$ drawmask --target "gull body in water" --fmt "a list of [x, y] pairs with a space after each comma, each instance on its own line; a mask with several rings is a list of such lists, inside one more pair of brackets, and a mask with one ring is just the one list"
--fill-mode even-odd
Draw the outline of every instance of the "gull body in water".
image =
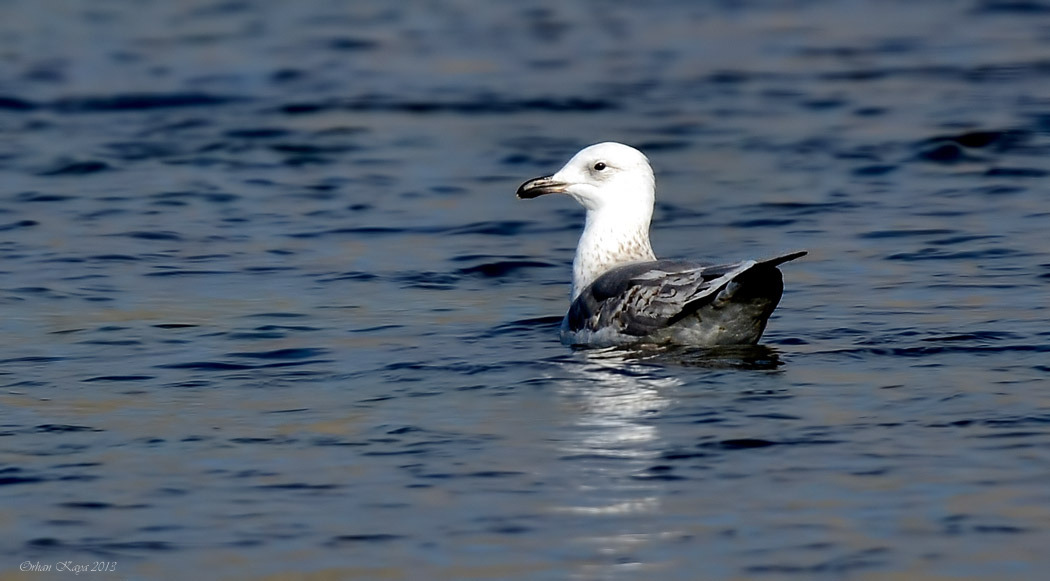
[[561, 324], [561, 342], [572, 345], [608, 346], [636, 343], [674, 344], [704, 346], [757, 344], [783, 292], [783, 278], [778, 265], [807, 254], [803, 250], [764, 260], [746, 260], [735, 264], [713, 265], [683, 260], [657, 260], [650, 245], [649, 231], [655, 198], [655, 178], [647, 158], [640, 151], [619, 143], [605, 142], [583, 149], [555, 174], [526, 181], [517, 190], [517, 198], [528, 199], [555, 193], [569, 195], [586, 209], [586, 220], [573, 263], [571, 305]]

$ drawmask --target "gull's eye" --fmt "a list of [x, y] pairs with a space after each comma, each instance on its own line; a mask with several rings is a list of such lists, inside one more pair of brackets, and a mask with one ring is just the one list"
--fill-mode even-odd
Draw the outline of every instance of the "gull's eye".
[[595, 163], [593, 167], [594, 171], [601, 171], [607, 168], [606, 163], [598, 161], [600, 162]]

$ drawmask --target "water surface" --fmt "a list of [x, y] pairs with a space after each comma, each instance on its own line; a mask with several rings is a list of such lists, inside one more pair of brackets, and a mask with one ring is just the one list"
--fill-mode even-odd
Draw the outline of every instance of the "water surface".
[[[208, 578], [567, 579], [1038, 579], [1050, 563], [1050, 337], [1047, 178], [1050, 167], [1050, 6], [1039, 2], [961, 2], [603, 3], [503, 5], [467, 1], [397, 5], [381, 2], [27, 2], [3, 0], [0, 21], [0, 330], [0, 516], [4, 575], [25, 563], [117, 561], [119, 578]], [[660, 256], [728, 261], [808, 248], [809, 257], [784, 266], [787, 290], [759, 348], [719, 350], [572, 351], [556, 340], [582, 213], [569, 199], [514, 200], [519, 182], [554, 171], [579, 148], [607, 139], [644, 149], [656, 169], [659, 192], [652, 240]]]

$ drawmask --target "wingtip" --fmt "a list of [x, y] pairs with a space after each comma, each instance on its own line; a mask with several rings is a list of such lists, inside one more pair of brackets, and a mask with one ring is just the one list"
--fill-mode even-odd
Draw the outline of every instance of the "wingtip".
[[758, 263], [764, 266], [779, 266], [779, 265], [799, 258], [808, 254], [808, 251], [803, 250], [781, 255]]

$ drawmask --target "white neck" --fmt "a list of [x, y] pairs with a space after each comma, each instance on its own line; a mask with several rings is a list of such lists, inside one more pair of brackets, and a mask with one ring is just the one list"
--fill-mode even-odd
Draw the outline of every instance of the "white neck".
[[597, 278], [614, 267], [633, 262], [656, 260], [649, 239], [649, 230], [652, 213], [652, 207], [650, 202], [639, 207], [589, 209], [586, 216], [586, 224], [578, 244], [573, 266], [572, 300], [576, 299], [581, 292]]

